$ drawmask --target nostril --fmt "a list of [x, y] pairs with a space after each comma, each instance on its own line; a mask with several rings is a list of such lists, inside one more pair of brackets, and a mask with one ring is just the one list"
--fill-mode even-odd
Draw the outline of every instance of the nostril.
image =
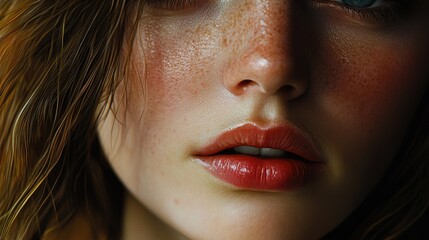
[[256, 84], [257, 84], [257, 83], [251, 80], [245, 79], [247, 80], [242, 80], [237, 86], [237, 88], [241, 90], [245, 90], [250, 87]]
[[241, 87], [245, 87], [252, 84], [254, 82], [251, 80], [242, 80], [239, 84], [238, 86]]
[[282, 88], [282, 92], [283, 90], [286, 94], [290, 94], [295, 91], [295, 87], [290, 85], [284, 85], [286, 86], [282, 86], [281, 90]]

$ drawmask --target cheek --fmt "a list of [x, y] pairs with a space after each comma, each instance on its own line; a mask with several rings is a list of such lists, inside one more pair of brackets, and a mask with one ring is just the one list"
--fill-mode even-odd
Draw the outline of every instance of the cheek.
[[[322, 67], [318, 70], [320, 79], [319, 85], [315, 83], [316, 91], [324, 92], [322, 102], [325, 107], [332, 110], [334, 115], [350, 124], [350, 131], [354, 128], [362, 133], [369, 133], [386, 129], [390, 131], [389, 127], [400, 126], [412, 115], [420, 99], [415, 96], [421, 96], [427, 84], [421, 78], [419, 71], [419, 45], [415, 39], [392, 39], [392, 36], [384, 38], [377, 38], [362, 34], [347, 35], [345, 31], [332, 37], [325, 46], [330, 46], [326, 48]], [[331, 39], [342, 39], [337, 41]]]
[[[210, 89], [210, 85], [215, 75], [208, 73], [216, 71], [215, 58], [216, 49], [218, 49], [218, 42], [208, 37], [208, 32], [207, 28], [199, 27], [192, 32], [187, 30], [182, 27], [177, 27], [180, 31], [167, 24], [163, 24], [163, 29], [154, 29], [153, 27], [141, 30], [144, 37], [144, 46], [137, 54], [136, 58], [145, 60], [146, 70], [145, 87], [151, 91], [147, 91], [148, 110], [157, 115], [171, 115], [172, 117], [174, 112], [183, 112], [189, 108], [201, 104], [207, 96], [207, 89]], [[184, 35], [180, 33], [184, 31], [188, 33]]]
[[[143, 19], [142, 22], [152, 22], [141, 27], [139, 35], [143, 38], [139, 41], [144, 45], [134, 58], [145, 59], [146, 70], [146, 87], [151, 90], [148, 93], [148, 102], [153, 102], [147, 106], [160, 114], [165, 110], [169, 114], [189, 111], [189, 107], [199, 107], [221, 97], [225, 90], [221, 83], [226, 71], [225, 66], [229, 66], [230, 55], [236, 55], [252, 36], [247, 36], [249, 32], [246, 27], [241, 33], [236, 29], [243, 29], [239, 24], [238, 18], [243, 18], [237, 13], [246, 12], [245, 9], [239, 9], [233, 8], [233, 10], [220, 9], [218, 14], [203, 16], [190, 17], [185, 21], [171, 21], [164, 18], [159, 19], [153, 16]], [[255, 22], [247, 19], [246, 23]], [[246, 7], [245, 3], [238, 7]]]
[[352, 33], [346, 30], [331, 30], [325, 39], [321, 40], [317, 67], [315, 69], [311, 88], [314, 104], [318, 106], [315, 115], [319, 117], [316, 126], [318, 134], [326, 141], [326, 148], [330, 153], [330, 159], [336, 159], [333, 165], [337, 172], [332, 176], [339, 176], [345, 172], [354, 173], [360, 172], [366, 175], [381, 176], [387, 165], [397, 152], [399, 148], [403, 137], [427, 86], [427, 82], [422, 79], [422, 69], [419, 62], [423, 57], [418, 46], [421, 46], [416, 38], [412, 38], [387, 36], [383, 37], [360, 33]]

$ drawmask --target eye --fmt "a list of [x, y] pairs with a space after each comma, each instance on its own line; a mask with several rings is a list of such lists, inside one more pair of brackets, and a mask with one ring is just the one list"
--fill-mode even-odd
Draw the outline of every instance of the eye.
[[340, 0], [337, 2], [341, 2], [346, 5], [350, 7], [357, 8], [363, 8], [370, 7], [376, 4], [380, 0]]
[[411, 7], [415, 1], [407, 0], [312, 0], [321, 5], [330, 6], [340, 10], [344, 14], [357, 21], [367, 24], [384, 26], [385, 25], [390, 25], [397, 22], [405, 17], [410, 11]]

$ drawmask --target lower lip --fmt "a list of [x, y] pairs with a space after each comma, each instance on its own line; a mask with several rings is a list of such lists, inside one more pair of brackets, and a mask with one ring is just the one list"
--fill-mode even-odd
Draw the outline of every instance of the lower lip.
[[316, 169], [320, 164], [301, 161], [300, 160], [280, 158], [262, 158], [254, 156], [244, 155], [212, 155], [210, 156], [199, 156], [203, 166], [208, 169], [211, 174], [223, 181], [239, 188], [247, 189], [262, 190], [285, 191], [297, 189], [301, 187], [306, 183], [308, 179], [314, 175]]

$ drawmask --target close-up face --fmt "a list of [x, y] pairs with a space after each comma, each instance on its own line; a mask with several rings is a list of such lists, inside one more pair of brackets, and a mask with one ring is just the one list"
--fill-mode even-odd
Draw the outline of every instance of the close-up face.
[[424, 63], [429, 62], [429, 51], [423, 47], [429, 40], [428, 20], [429, 6], [428, 1], [376, 0], [310, 0], [300, 1], [278, 0], [201, 0], [188, 1], [168, 0], [148, 0], [138, 27], [129, 65], [130, 75], [117, 89], [111, 109], [99, 127], [99, 136], [110, 164], [129, 192], [146, 208], [170, 227], [190, 239], [317, 239], [334, 229], [358, 207], [382, 177], [398, 152], [405, 134], [428, 85], [428, 75]]

